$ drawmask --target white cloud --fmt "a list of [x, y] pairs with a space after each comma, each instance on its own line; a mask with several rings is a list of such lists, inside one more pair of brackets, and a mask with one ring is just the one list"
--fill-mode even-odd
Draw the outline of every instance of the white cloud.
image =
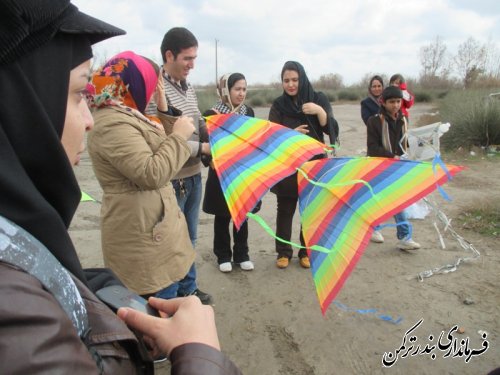
[[[127, 30], [127, 35], [98, 44], [95, 48], [97, 56], [109, 56], [127, 48], [161, 62], [159, 47], [164, 34], [170, 27], [184, 26], [192, 30], [199, 40], [198, 59], [189, 79], [193, 82], [205, 84], [215, 80], [215, 39], [218, 39], [218, 75], [231, 71], [239, 71], [245, 74], [250, 84], [258, 82], [264, 83], [278, 80], [283, 63], [289, 59], [302, 62], [311, 79], [317, 79], [321, 74], [339, 73], [347, 84], [358, 82], [366, 73], [375, 72], [389, 75], [398, 71], [407, 76], [417, 77], [420, 69], [419, 54], [420, 47], [431, 43], [438, 34], [451, 52], [455, 54], [457, 46], [471, 36], [484, 43], [500, 34], [500, 4], [495, 0], [477, 0], [473, 2], [462, 0], [371, 0], [363, 1], [309, 0], [305, 2], [284, 2], [280, 0], [257, 0], [242, 2], [231, 0], [194, 0], [190, 1], [138, 0], [122, 0], [119, 4], [106, 0], [73, 0], [82, 11]], [[495, 40], [496, 49], [500, 47]]]

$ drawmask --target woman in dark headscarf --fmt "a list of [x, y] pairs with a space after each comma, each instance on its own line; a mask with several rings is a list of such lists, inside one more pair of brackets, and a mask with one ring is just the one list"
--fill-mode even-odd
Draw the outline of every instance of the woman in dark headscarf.
[[[217, 258], [220, 272], [232, 272], [232, 266], [231, 261], [233, 260], [235, 264], [239, 264], [240, 268], [246, 271], [250, 271], [254, 269], [254, 265], [249, 256], [248, 237], [248, 222], [246, 221], [242, 224], [239, 230], [239, 232], [233, 224], [233, 251], [231, 251], [231, 239], [229, 231], [229, 226], [231, 218], [221, 187], [220, 182], [214, 168], [210, 165], [206, 183], [203, 204], [203, 211], [209, 214], [215, 215], [214, 222], [214, 230], [213, 251]], [[247, 83], [244, 75], [240, 73], [231, 73], [221, 77], [218, 87], [219, 100], [212, 109], [207, 111], [202, 115], [207, 116], [218, 114], [223, 114], [234, 113], [254, 117], [254, 112], [252, 108], [244, 104], [247, 90]]]
[[363, 121], [366, 126], [369, 119], [372, 115], [373, 116], [379, 113], [381, 104], [380, 105], [381, 95], [384, 87], [383, 80], [380, 76], [376, 75], [370, 79], [368, 89], [368, 96], [361, 101], [361, 116]]
[[[269, 115], [269, 120], [283, 125], [308, 135], [323, 143], [325, 134], [329, 134], [331, 141], [338, 138], [338, 126], [333, 116], [332, 108], [327, 98], [323, 93], [314, 91], [301, 64], [293, 61], [289, 61], [284, 64], [281, 74], [282, 85], [285, 92], [273, 102]], [[293, 175], [281, 181], [270, 190], [277, 195], [277, 208], [276, 231], [277, 236], [290, 242], [292, 231], [292, 223], [298, 199], [297, 174]], [[277, 268], [286, 268], [293, 254], [291, 246], [276, 240]], [[310, 268], [310, 263], [305, 249], [301, 249], [298, 254], [301, 267]], [[305, 246], [301, 231], [300, 238], [301, 245]]]
[[[142, 361], [137, 338], [86, 286], [87, 281], [67, 230], [81, 197], [81, 193], [72, 170], [84, 149], [84, 133], [92, 128], [93, 123], [85, 98], [92, 54], [91, 44], [115, 35], [124, 34], [121, 30], [82, 13], [67, 0], [35, 1], [1, 0], [0, 5], [0, 123], [0, 293], [3, 299], [0, 311], [0, 358], [2, 374], [42, 373], [123, 374], [145, 373], [146, 368], [152, 370], [152, 362]], [[179, 319], [160, 319], [124, 309], [119, 311], [121, 318], [141, 332], [148, 332], [153, 344], [175, 360], [177, 352], [184, 360], [171, 369], [174, 374], [184, 366], [201, 366], [209, 374], [215, 368], [235, 369], [220, 352], [211, 308], [200, 304], [194, 296], [174, 302], [151, 300], [153, 306], [188, 321], [183, 329]]]

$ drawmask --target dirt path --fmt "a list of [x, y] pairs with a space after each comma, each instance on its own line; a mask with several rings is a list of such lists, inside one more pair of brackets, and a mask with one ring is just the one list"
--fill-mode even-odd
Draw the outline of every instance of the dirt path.
[[[411, 254], [397, 250], [394, 228], [384, 228], [385, 244], [370, 244], [325, 317], [321, 314], [310, 272], [300, 268], [296, 257], [286, 271], [275, 268], [274, 242], [257, 223], [250, 221], [250, 250], [256, 268], [252, 273], [236, 269], [230, 274], [219, 273], [212, 249], [213, 217], [201, 212], [196, 260], [200, 287], [214, 296], [219, 336], [223, 349], [246, 375], [272, 374], [316, 375], [345, 374], [484, 374], [500, 365], [500, 314], [499, 309], [500, 249], [494, 241], [474, 233], [455, 228], [482, 253], [479, 262], [461, 265], [456, 272], [431, 277], [420, 282], [415, 278], [419, 272], [453, 262], [457, 257], [469, 256], [450, 238], [446, 238], [447, 249], [442, 250], [431, 219], [414, 221], [414, 238], [422, 244], [422, 249]], [[489, 160], [465, 161], [467, 169], [444, 187], [454, 200], [447, 202], [435, 195], [445, 213], [452, 217], [477, 200], [499, 200], [500, 166]], [[484, 354], [473, 357], [466, 364], [465, 357], [443, 358], [446, 351], [435, 349], [426, 354], [400, 356], [390, 369], [382, 366], [384, 352], [394, 352], [400, 348], [406, 331], [420, 321], [424, 320], [412, 333], [421, 349], [435, 344], [442, 330], [445, 337], [455, 324], [465, 329], [463, 334], [453, 333], [459, 340], [469, 338], [469, 349], [480, 349], [483, 341], [478, 331], [486, 331], [489, 348]], [[85, 267], [102, 266], [99, 227], [99, 203], [87, 202], [81, 204], [70, 231]], [[365, 149], [366, 130], [360, 119], [358, 104], [334, 104], [334, 110], [341, 127], [341, 156], [356, 156]], [[77, 171], [82, 190], [99, 200], [101, 191], [93, 175], [89, 158], [85, 157]], [[274, 229], [276, 200], [273, 194], [266, 194], [260, 214]], [[432, 105], [416, 105], [412, 110], [412, 121], [433, 110]], [[158, 374], [168, 374], [168, 364], [157, 367]], [[257, 109], [257, 116], [267, 118], [267, 109]], [[293, 240], [298, 241], [298, 213]], [[430, 359], [433, 352], [437, 359]]]

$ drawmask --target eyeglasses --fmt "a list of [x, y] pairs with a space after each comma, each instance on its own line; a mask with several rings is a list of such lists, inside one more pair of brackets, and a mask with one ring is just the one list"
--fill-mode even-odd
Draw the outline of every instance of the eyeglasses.
[[383, 86], [381, 85], [372, 85], [371, 88], [380, 88]]

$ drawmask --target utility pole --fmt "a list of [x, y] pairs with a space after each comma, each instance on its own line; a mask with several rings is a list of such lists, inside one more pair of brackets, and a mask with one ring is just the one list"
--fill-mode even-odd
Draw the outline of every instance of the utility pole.
[[218, 75], [218, 55], [217, 53], [218, 39], [215, 39], [215, 85], [217, 89]]

